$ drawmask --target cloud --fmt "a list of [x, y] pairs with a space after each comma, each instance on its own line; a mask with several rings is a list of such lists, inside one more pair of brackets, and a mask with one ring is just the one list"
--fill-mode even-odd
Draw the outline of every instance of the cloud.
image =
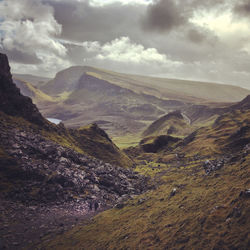
[[38, 0], [9, 0], [7, 1], [0, 2], [0, 10], [2, 22], [0, 23], [1, 37], [1, 48], [2, 52], [6, 52], [14, 62], [20, 62], [22, 59], [24, 63], [37, 64], [44, 62], [42, 67], [46, 68], [45, 64], [49, 64], [54, 57], [54, 65], [58, 65], [61, 58], [66, 57], [67, 49], [55, 38], [61, 34], [61, 25], [57, 23], [54, 17], [54, 12], [52, 7], [43, 3]]
[[0, 51], [6, 53], [10, 57], [12, 69], [18, 72], [52, 76], [58, 71], [72, 65], [82, 65], [86, 64], [122, 72], [179, 78], [222, 82], [245, 86], [249, 86], [250, 73], [249, 68], [250, 43], [249, 6], [249, 0], [211, 0], [207, 1], [193, 0], [93, 0], [0, 0]]
[[90, 5], [95, 6], [102, 6], [111, 4], [115, 3], [119, 3], [123, 5], [147, 5], [151, 3], [153, 1], [149, 0], [108, 0], [102, 1], [104, 0], [91, 0], [89, 1]]
[[250, 18], [250, 1], [248, 0], [241, 0], [243, 1], [238, 1], [234, 7], [234, 12], [236, 15]]
[[28, 53], [30, 52], [24, 52], [26, 53], [16, 50], [18, 49], [7, 50], [2, 48], [1, 51], [2, 53], [7, 54], [10, 61], [14, 61], [18, 63], [25, 64], [42, 64], [42, 60], [38, 58], [36, 54]]
[[185, 14], [183, 11], [182, 5], [177, 3], [173, 0], [159, 0], [161, 1], [156, 1], [152, 4], [149, 5], [145, 16], [144, 16], [142, 24], [143, 24], [143, 28], [146, 30], [154, 31], [154, 30], [162, 32], [163, 31], [169, 31], [175, 28], [185, 24], [188, 20]]
[[136, 5], [130, 4], [125, 5], [120, 3], [122, 1], [111, 2], [102, 6], [100, 5], [95, 6], [91, 5], [91, 1], [86, 1], [82, 2], [78, 1], [64, 1], [46, 0], [46, 3], [53, 7], [54, 11], [54, 16], [58, 23], [61, 24], [62, 28], [61, 38], [68, 40], [81, 42], [89, 40], [94, 41], [107, 42], [118, 37], [123, 36], [133, 37], [136, 40], [142, 39], [141, 32], [139, 26], [139, 21], [145, 10], [147, 5], [137, 4]]
[[96, 52], [96, 58], [102, 60], [110, 60], [115, 62], [128, 63], [140, 64], [151, 63], [155, 63], [164, 64], [168, 62], [168, 60], [165, 54], [161, 54], [154, 48], [145, 48], [142, 45], [134, 43], [127, 37], [122, 37], [114, 40], [101, 46], [99, 42], [95, 41], [96, 42], [84, 42], [83, 45], [88, 52]]
[[192, 29], [188, 30], [187, 36], [190, 40], [191, 41], [195, 43], [199, 43], [198, 44], [203, 42], [206, 38], [206, 34], [205, 34], [200, 31], [199, 31], [196, 29], [190, 28]]

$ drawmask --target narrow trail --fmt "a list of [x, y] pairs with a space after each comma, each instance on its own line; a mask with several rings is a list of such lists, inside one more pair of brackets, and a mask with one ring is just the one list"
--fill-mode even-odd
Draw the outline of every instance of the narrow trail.
[[56, 205], [25, 206], [19, 203], [12, 202], [0, 199], [0, 211], [1, 215], [0, 222], [0, 249], [12, 250], [23, 249], [35, 249], [41, 242], [45, 242], [50, 240], [56, 236], [61, 234], [77, 225], [84, 225], [94, 216], [108, 208], [103, 208], [90, 211], [89, 206], [84, 202], [79, 201], [77, 202], [68, 202], [64, 204]]

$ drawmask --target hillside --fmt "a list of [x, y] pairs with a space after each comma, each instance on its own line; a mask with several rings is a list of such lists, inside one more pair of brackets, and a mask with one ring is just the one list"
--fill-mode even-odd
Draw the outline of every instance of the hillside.
[[46, 120], [40, 113], [29, 97], [24, 97], [13, 82], [7, 57], [0, 53], [0, 191], [0, 208], [1, 212], [0, 223], [1, 248], [13, 249], [27, 247], [29, 238], [40, 242], [41, 233], [46, 233], [49, 227], [56, 233], [62, 229], [61, 220], [66, 217], [67, 222], [63, 227], [68, 230], [78, 219], [91, 216], [96, 213], [116, 204], [117, 200], [126, 200], [132, 195], [139, 194], [148, 189], [147, 178], [136, 173], [131, 170], [135, 163], [113, 143], [106, 133], [95, 124], [77, 129], [66, 129], [62, 123], [57, 126]]
[[[0, 235], [3, 248], [12, 249], [175, 249], [249, 249], [250, 203], [249, 171], [250, 161], [250, 96], [235, 104], [190, 104], [178, 101], [160, 99], [154, 96], [140, 94], [84, 73], [77, 83], [77, 91], [71, 91], [64, 100], [64, 105], [78, 106], [83, 99], [88, 108], [92, 107], [95, 112], [105, 112], [106, 108], [102, 109], [107, 97], [118, 106], [117, 114], [112, 110], [113, 114], [118, 115], [122, 107], [131, 120], [140, 115], [141, 109], [132, 108], [129, 113], [122, 104], [134, 101], [133, 105], [142, 105], [145, 113], [151, 108], [144, 102], [151, 100], [153, 106], [171, 111], [150, 125], [139, 145], [120, 151], [105, 132], [96, 123], [74, 129], [65, 128], [63, 124], [55, 125], [46, 120], [28, 97], [23, 96], [13, 82], [6, 55], [0, 54], [0, 205], [1, 214]], [[99, 100], [101, 106], [97, 110], [95, 100]], [[27, 83], [27, 92], [31, 89]]]
[[[27, 95], [33, 99], [34, 103], [38, 105], [39, 109], [44, 116], [58, 119], [63, 121], [66, 126], [71, 127], [79, 127], [84, 126], [90, 123], [97, 123], [101, 128], [106, 130], [112, 137], [118, 138], [117, 142], [125, 140], [121, 137], [140, 134], [154, 121], [166, 114], [175, 110], [181, 110], [185, 117], [193, 123], [202, 124], [213, 121], [219, 115], [223, 112], [220, 108], [228, 102], [238, 101], [244, 98], [250, 91], [245, 89], [227, 85], [158, 78], [123, 74], [86, 66], [74, 66], [57, 73], [54, 79], [49, 80], [46, 84], [42, 79], [38, 85], [39, 77], [35, 77], [15, 76], [31, 81], [15, 80], [24, 95]], [[32, 81], [34, 81], [36, 88], [32, 88]]]
[[136, 148], [131, 148], [126, 150], [137, 163], [136, 171], [150, 177], [155, 184], [156, 188], [129, 201], [121, 204], [120, 207], [101, 213], [86, 225], [76, 227], [53, 240], [39, 246], [49, 249], [164, 249], [248, 249], [250, 240], [249, 236], [250, 224], [250, 174], [250, 121], [249, 96], [241, 102], [222, 115], [211, 125], [199, 129], [182, 140], [155, 153], [145, 153]]
[[56, 77], [41, 88], [47, 93], [54, 94], [58, 94], [66, 91], [70, 91], [77, 86], [77, 82], [84, 73], [103, 80], [107, 81], [123, 88], [129, 89], [137, 93], [155, 96], [159, 98], [181, 100], [181, 101], [204, 102], [210, 101], [211, 102], [234, 102], [239, 101], [244, 98], [248, 94], [250, 94], [250, 90], [245, 89], [229, 85], [181, 80], [173, 79], [168, 79], [135, 75], [124, 74], [91, 67], [75, 66], [57, 73]]
[[176, 111], [168, 113], [168, 114], [161, 117], [157, 120], [150, 124], [148, 128], [143, 132], [142, 136], [145, 137], [150, 136], [169, 135], [173, 135], [182, 136], [190, 134], [192, 130], [189, 119], [186, 118], [184, 114], [181, 113], [181, 111]]
[[[79, 127], [87, 123], [95, 122], [112, 135], [119, 134], [135, 133], [142, 130], [148, 123], [156, 119], [161, 115], [173, 109], [184, 107], [185, 103], [174, 100], [163, 100], [153, 96], [143, 94], [139, 94], [129, 89], [123, 88], [117, 85], [95, 77], [85, 72], [73, 85], [68, 84], [65, 92], [63, 88], [59, 88], [62, 92], [57, 94], [55, 98], [62, 98], [57, 105], [53, 105], [49, 110], [44, 111], [43, 107], [41, 107], [41, 111], [46, 114], [47, 117], [54, 117], [64, 121], [67, 126], [74, 127]], [[64, 82], [56, 81], [59, 84]], [[61, 96], [65, 96], [64, 100]], [[70, 92], [68, 88], [72, 90]]]

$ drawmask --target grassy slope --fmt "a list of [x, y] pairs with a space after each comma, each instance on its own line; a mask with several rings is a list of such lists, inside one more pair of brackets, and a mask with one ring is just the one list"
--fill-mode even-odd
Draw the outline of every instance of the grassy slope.
[[[250, 154], [241, 155], [241, 150], [237, 146], [237, 140], [243, 138], [250, 143], [250, 132], [248, 128], [239, 136], [239, 128], [249, 126], [250, 110], [242, 112], [236, 111], [224, 115], [213, 125], [199, 130], [194, 140], [186, 145], [178, 147], [175, 152], [163, 152], [157, 155], [148, 154], [138, 157], [137, 171], [154, 177], [156, 182], [162, 184], [157, 188], [128, 202], [127, 206], [121, 209], [112, 209], [100, 214], [85, 227], [77, 227], [50, 242], [45, 242], [46, 249], [248, 249], [250, 242], [249, 232], [250, 228], [250, 198], [239, 197], [240, 192], [248, 188], [250, 184]], [[202, 166], [205, 159], [223, 157], [225, 153], [239, 154], [239, 160], [229, 162], [221, 169], [206, 176]], [[187, 155], [181, 160], [174, 159], [176, 153], [179, 149]], [[172, 198], [170, 195], [174, 187], [178, 190]], [[169, 157], [168, 161], [163, 160], [163, 156]], [[158, 163], [151, 161], [157, 159]], [[199, 153], [199, 157], [193, 157]], [[234, 143], [229, 148], [230, 143]]]
[[[50, 123], [50, 129], [46, 128], [42, 128], [27, 121], [22, 118], [10, 116], [4, 115], [6, 114], [0, 112], [0, 123], [5, 126], [14, 127], [19, 130], [23, 130], [26, 131], [31, 130], [36, 133], [42, 134], [46, 138], [51, 140], [65, 147], [71, 148], [80, 153], [83, 153], [88, 155], [102, 160], [113, 164], [125, 167], [131, 167], [133, 164], [132, 160], [125, 155], [104, 133], [103, 135], [103, 131], [98, 128], [92, 129], [96, 126], [91, 125], [77, 130], [71, 130], [60, 127]], [[0, 144], [0, 150], [1, 148], [1, 142]]]
[[75, 66], [62, 71], [57, 74], [56, 78], [52, 80], [41, 88], [47, 93], [57, 94], [61, 91], [72, 91], [75, 86], [76, 79], [79, 79], [82, 74], [85, 73], [100, 79], [105, 80], [118, 86], [132, 90], [138, 93], [143, 93], [166, 99], [174, 99], [193, 102], [233, 102], [239, 101], [249, 94], [250, 94], [250, 91], [239, 87], [228, 85], [203, 82], [181, 80], [135, 75], [124, 74], [91, 67]]
[[[250, 219], [249, 215], [250, 209], [250, 204], [249, 200], [239, 198], [240, 192], [248, 186], [250, 176], [245, 174], [249, 168], [250, 161], [248, 157], [246, 162], [242, 164], [237, 164], [225, 167], [217, 176], [212, 176], [204, 177], [200, 167], [196, 168], [191, 166], [183, 168], [181, 172], [176, 169], [167, 169], [168, 175], [163, 178], [165, 184], [161, 185], [157, 190], [149, 192], [129, 202], [128, 206], [120, 210], [114, 209], [105, 212], [96, 217], [93, 222], [85, 227], [77, 227], [47, 245], [46, 249], [163, 249], [167, 247], [171, 249], [210, 249], [217, 247], [216, 249], [226, 249], [230, 248], [246, 249], [250, 239], [248, 235]], [[237, 206], [241, 211], [241, 217], [226, 218]], [[176, 186], [178, 191], [174, 197], [169, 198], [171, 192]], [[199, 169], [193, 177], [192, 171]], [[147, 200], [140, 205], [141, 199]]]
[[178, 136], [182, 136], [190, 134], [193, 130], [194, 130], [182, 116], [180, 112], [176, 111], [175, 111], [159, 118], [159, 119], [153, 122], [143, 133], [143, 137], [150, 136], [156, 136], [169, 134]]
[[250, 90], [248, 90], [234, 86], [228, 85], [211, 83], [191, 81], [173, 79], [150, 77], [144, 76], [123, 74], [99, 69], [94, 69], [93, 72], [89, 71], [88, 73], [98, 78], [109, 81], [122, 87], [130, 89], [139, 93], [143, 93], [152, 95], [156, 96], [160, 98], [165, 98], [181, 100], [196, 102], [208, 101], [227, 102], [239, 101], [245, 97], [250, 93]]

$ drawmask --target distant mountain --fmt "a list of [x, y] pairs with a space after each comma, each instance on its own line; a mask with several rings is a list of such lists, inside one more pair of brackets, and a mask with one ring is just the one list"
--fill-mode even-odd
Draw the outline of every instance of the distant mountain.
[[58, 94], [76, 89], [77, 83], [83, 74], [86, 73], [93, 76], [124, 88], [129, 89], [137, 93], [142, 93], [166, 99], [174, 99], [183, 101], [202, 102], [212, 101], [215, 102], [234, 102], [242, 100], [246, 95], [250, 94], [250, 90], [244, 89], [239, 87], [228, 85], [203, 82], [190, 81], [173, 79], [160, 78], [135, 75], [124, 74], [91, 67], [75, 66], [62, 71], [58, 73], [55, 78], [42, 87], [45, 92], [51, 94]]
[[57, 73], [55, 77], [47, 82], [39, 85], [34, 84], [38, 87], [32, 89], [32, 82], [26, 82], [22, 80], [16, 80], [17, 85], [20, 87], [22, 93], [32, 97], [33, 101], [38, 105], [39, 109], [43, 115], [61, 120], [68, 126], [73, 127], [80, 127], [94, 122], [107, 131], [112, 136], [118, 136], [143, 132], [152, 122], [158, 119], [163, 115], [176, 110], [180, 110], [192, 124], [202, 123], [206, 122], [210, 119], [212, 121], [224, 111], [220, 107], [231, 106], [227, 102], [241, 101], [248, 94], [250, 94], [250, 90], [239, 88], [234, 86], [218, 84], [158, 78], [124, 74], [86, 66], [74, 66]]
[[[96, 77], [86, 72], [82, 74], [81, 68], [77, 67], [75, 76], [71, 70], [67, 70], [57, 74], [57, 77], [42, 88], [49, 95], [54, 95], [55, 99], [61, 99], [59, 103], [46, 112], [47, 116], [59, 118], [64, 121], [66, 125], [75, 127], [83, 125], [84, 123], [95, 122], [112, 134], [122, 134], [138, 132], [148, 121], [152, 121], [156, 119], [161, 115], [172, 110], [186, 106], [184, 102], [173, 100], [164, 100], [154, 96], [142, 93], [138, 93], [130, 89], [122, 87], [118, 85]], [[90, 68], [84, 68], [85, 72]], [[50, 90], [49, 86], [53, 87]], [[77, 80], [75, 77], [78, 75]]]

